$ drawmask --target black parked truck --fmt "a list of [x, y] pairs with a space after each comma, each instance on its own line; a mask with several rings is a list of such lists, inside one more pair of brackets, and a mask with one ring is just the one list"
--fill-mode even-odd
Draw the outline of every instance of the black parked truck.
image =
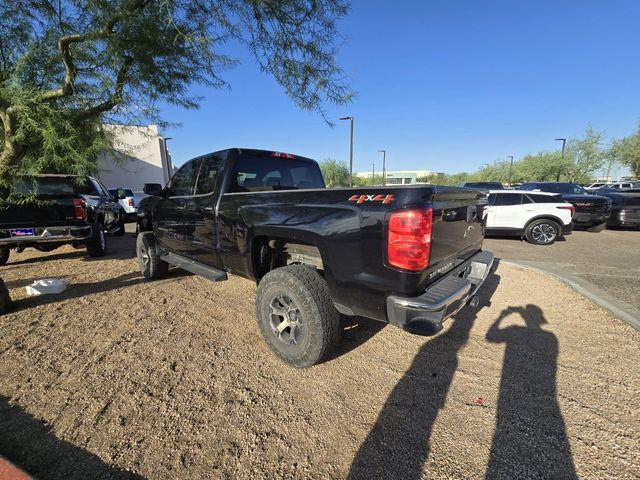
[[124, 225], [122, 215], [122, 209], [98, 180], [89, 176], [65, 175], [37, 175], [17, 177], [10, 188], [0, 189], [0, 266], [8, 261], [11, 249], [20, 252], [27, 248], [33, 248], [44, 252], [48, 252], [66, 244], [71, 244], [76, 247], [86, 247], [90, 256], [97, 257], [105, 255], [107, 247], [106, 233], [112, 233], [118, 235], [124, 234]]
[[493, 254], [481, 250], [483, 239], [482, 213], [487, 194], [468, 189], [422, 185], [326, 189], [318, 164], [307, 158], [278, 152], [233, 148], [195, 158], [182, 166], [164, 188], [157, 184], [146, 184], [145, 193], [152, 195], [141, 202], [138, 213], [137, 255], [141, 271], [147, 279], [162, 277], [171, 264], [216, 281], [225, 280], [230, 272], [258, 282], [256, 308], [260, 332], [274, 353], [292, 367], [308, 367], [322, 360], [341, 337], [340, 314], [365, 317], [390, 323], [412, 333], [430, 335], [442, 330], [442, 322], [470, 302], [477, 303], [476, 296], [493, 264]]

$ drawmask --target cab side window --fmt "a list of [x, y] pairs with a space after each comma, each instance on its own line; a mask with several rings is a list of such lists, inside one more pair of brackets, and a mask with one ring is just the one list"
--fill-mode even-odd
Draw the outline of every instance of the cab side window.
[[204, 159], [198, 175], [195, 194], [200, 195], [212, 193], [215, 190], [222, 171], [223, 165], [222, 159], [217, 154]]
[[170, 180], [167, 190], [169, 197], [182, 196], [188, 196], [193, 195], [193, 191], [195, 180], [201, 160], [197, 159], [198, 160], [193, 160], [183, 165]]
[[498, 194], [494, 205], [507, 206], [520, 205], [522, 201], [522, 194], [502, 193], [503, 194]]

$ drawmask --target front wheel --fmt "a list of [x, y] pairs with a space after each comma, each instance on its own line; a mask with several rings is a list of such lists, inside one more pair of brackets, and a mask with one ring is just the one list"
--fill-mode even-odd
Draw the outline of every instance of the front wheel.
[[93, 239], [87, 243], [87, 251], [90, 257], [101, 257], [105, 255], [107, 250], [107, 241], [106, 234], [102, 225], [98, 224], [96, 233]]
[[305, 368], [322, 361], [339, 341], [341, 333], [340, 317], [331, 300], [325, 280], [313, 269], [300, 265], [292, 265], [273, 270], [265, 275], [258, 285], [256, 303], [257, 319], [261, 334], [272, 351], [287, 364], [296, 368]]
[[5, 265], [7, 262], [9, 258], [10, 254], [10, 250], [7, 248], [0, 248], [0, 266]]
[[168, 262], [161, 260], [153, 232], [142, 232], [137, 236], [136, 245], [136, 250], [139, 267], [142, 274], [146, 279], [156, 279], [161, 278], [167, 274], [168, 270]]
[[552, 220], [542, 219], [535, 220], [528, 225], [525, 230], [525, 237], [528, 242], [538, 245], [549, 245], [553, 244], [560, 234], [560, 228], [558, 224]]

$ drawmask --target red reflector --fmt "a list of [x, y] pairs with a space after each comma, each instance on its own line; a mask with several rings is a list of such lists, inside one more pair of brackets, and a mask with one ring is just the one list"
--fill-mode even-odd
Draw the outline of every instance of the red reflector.
[[290, 159], [295, 159], [295, 157], [293, 154], [278, 152], [272, 152], [271, 156], [274, 157]]
[[128, 205], [133, 207], [134, 205], [134, 201], [133, 199], [129, 199], [128, 201]]
[[432, 208], [427, 209], [421, 209], [398, 211], [390, 214], [388, 224], [387, 261], [389, 265], [405, 270], [418, 271], [425, 269], [429, 263], [432, 226]]
[[86, 220], [87, 216], [86, 207], [84, 200], [76, 198], [73, 199], [74, 211], [74, 218], [78, 220]]

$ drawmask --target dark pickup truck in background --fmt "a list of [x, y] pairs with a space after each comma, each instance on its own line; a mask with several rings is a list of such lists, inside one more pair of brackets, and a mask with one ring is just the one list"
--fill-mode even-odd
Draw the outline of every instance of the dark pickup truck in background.
[[575, 213], [573, 217], [573, 222], [575, 226], [583, 227], [590, 231], [597, 232], [603, 230], [610, 215], [612, 202], [609, 198], [602, 196], [590, 194], [582, 187], [573, 183], [567, 182], [528, 182], [522, 184], [518, 190], [539, 191], [559, 194], [562, 199], [572, 204], [575, 208]]
[[107, 246], [106, 233], [124, 234], [124, 226], [121, 207], [111, 196], [104, 186], [96, 178], [70, 175], [39, 175], [19, 177], [14, 182], [10, 199], [8, 190], [4, 189], [0, 206], [0, 265], [4, 265], [8, 260], [11, 248], [21, 253], [25, 248], [34, 248], [45, 253], [66, 244], [71, 244], [77, 247], [86, 246], [89, 255], [94, 257], [103, 256], [106, 252]]
[[139, 266], [145, 278], [160, 278], [171, 264], [216, 281], [225, 280], [230, 272], [258, 282], [256, 307], [260, 332], [272, 350], [285, 362], [296, 367], [307, 367], [320, 361], [338, 341], [341, 330], [339, 314], [361, 316], [390, 323], [416, 334], [434, 334], [442, 328], [442, 322], [470, 302], [477, 304], [476, 294], [493, 265], [493, 254], [481, 250], [483, 240], [482, 209], [488, 200], [483, 192], [453, 187], [437, 187], [428, 185], [326, 189], [318, 164], [307, 158], [277, 152], [233, 148], [195, 158], [182, 166], [164, 189], [158, 184], [147, 184], [144, 192], [150, 195], [139, 204], [137, 250]]

